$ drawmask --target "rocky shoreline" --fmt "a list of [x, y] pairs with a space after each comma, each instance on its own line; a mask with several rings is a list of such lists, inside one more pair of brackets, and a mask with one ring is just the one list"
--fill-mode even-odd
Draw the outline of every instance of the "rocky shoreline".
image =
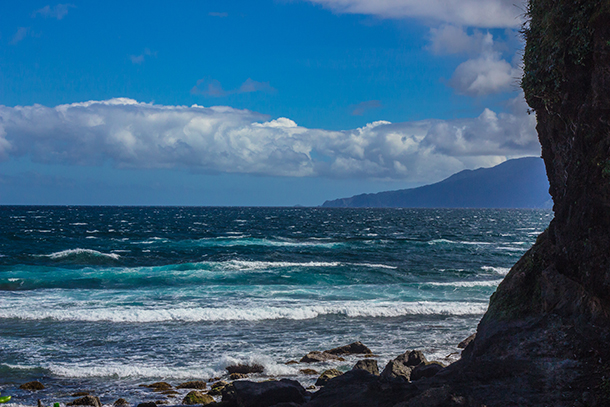
[[[161, 405], [197, 405], [235, 407], [265, 407], [355, 405], [390, 405], [382, 400], [389, 394], [396, 396], [413, 394], [413, 383], [426, 381], [445, 369], [445, 365], [437, 361], [428, 361], [420, 350], [410, 350], [389, 361], [381, 371], [378, 365], [377, 355], [361, 342], [355, 342], [347, 345], [323, 351], [311, 351], [298, 360], [286, 361], [287, 365], [302, 365], [301, 374], [317, 377], [315, 384], [306, 388], [297, 381], [286, 378], [274, 378], [260, 381], [260, 376], [264, 371], [264, 367], [257, 364], [238, 364], [227, 366], [227, 376], [185, 382], [173, 385], [165, 381], [138, 385], [148, 391], [147, 401], [135, 403], [120, 397], [111, 403], [106, 395], [104, 405], [94, 391], [81, 391], [70, 394], [73, 400], [61, 404], [54, 402], [47, 406], [87, 406], [100, 407], [111, 404], [116, 407], [155, 407]], [[320, 369], [320, 365], [328, 367], [327, 361], [346, 362], [345, 358], [358, 359], [351, 369], [345, 372], [335, 368]], [[33, 394], [46, 388], [39, 380], [22, 384], [19, 388]], [[38, 407], [46, 407], [47, 403], [38, 399]], [[472, 337], [456, 346], [463, 348]]]

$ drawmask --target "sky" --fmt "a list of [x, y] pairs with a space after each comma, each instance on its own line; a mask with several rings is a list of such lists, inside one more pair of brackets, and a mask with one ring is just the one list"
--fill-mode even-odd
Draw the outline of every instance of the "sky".
[[462, 170], [493, 166], [509, 159], [540, 154], [533, 115], [529, 115], [519, 84], [523, 43], [519, 33], [524, 21], [525, 6], [518, 0], [306, 0], [78, 1], [67, 3], [24, 0], [0, 3], [0, 204], [89, 205], [317, 206], [330, 199], [434, 183]]

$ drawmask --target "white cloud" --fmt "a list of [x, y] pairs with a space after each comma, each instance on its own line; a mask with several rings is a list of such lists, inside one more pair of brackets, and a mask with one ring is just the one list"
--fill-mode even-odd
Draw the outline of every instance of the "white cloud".
[[31, 31], [31, 27], [19, 27], [17, 31], [13, 36], [10, 42], [11, 45], [14, 45], [18, 43], [24, 39], [29, 35]]
[[137, 55], [130, 55], [130, 59], [133, 64], [138, 64], [138, 65], [143, 63], [147, 57], [152, 56], [156, 56], [158, 52], [154, 52], [149, 49], [150, 48], [145, 48], [143, 52], [141, 54]]
[[56, 6], [52, 7], [49, 5], [35, 11], [32, 16], [34, 17], [39, 14], [40, 15], [47, 18], [55, 18], [58, 20], [60, 20], [68, 14], [69, 8], [76, 7], [71, 4], [57, 4]]
[[483, 51], [486, 41], [489, 41], [489, 32], [487, 35], [476, 29], [473, 34], [469, 35], [463, 28], [453, 25], [445, 24], [437, 28], [430, 28], [430, 43], [428, 48], [432, 53], [437, 55], [460, 54], [477, 54]]
[[269, 120], [266, 116], [249, 111], [219, 106], [206, 108], [199, 106], [163, 106], [137, 102], [130, 99], [112, 99], [62, 105], [52, 108], [39, 105], [10, 107], [0, 106], [0, 158], [27, 157], [36, 162], [72, 165], [101, 165], [107, 162], [118, 168], [181, 168], [195, 171], [290, 176], [360, 177], [398, 179], [409, 181], [436, 181], [462, 169], [494, 164], [511, 157], [539, 154], [534, 117], [527, 115], [522, 101], [512, 101], [514, 112], [497, 114], [487, 109], [477, 118], [448, 121], [430, 120], [392, 124], [382, 120], [354, 130], [334, 131], [301, 127], [287, 117]]
[[196, 84], [191, 90], [191, 94], [198, 94], [210, 97], [223, 97], [235, 94], [258, 92], [274, 93], [276, 90], [267, 82], [259, 82], [248, 78], [245, 82], [241, 84], [239, 88], [231, 90], [224, 90], [219, 80], [199, 79]]
[[523, 22], [524, 6], [524, 0], [391, 0], [308, 0], [314, 3], [320, 4], [331, 9], [336, 12], [374, 15], [379, 17], [396, 19], [401, 18], [413, 18], [427, 20], [435, 24], [439, 22], [472, 27], [491, 28], [520, 27]]

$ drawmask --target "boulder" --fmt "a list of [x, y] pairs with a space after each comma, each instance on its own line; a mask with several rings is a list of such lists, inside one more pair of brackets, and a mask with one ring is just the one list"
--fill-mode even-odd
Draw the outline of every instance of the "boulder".
[[128, 402], [123, 398], [118, 398], [113, 404], [113, 406], [118, 407], [128, 406], [131, 404]]
[[256, 364], [249, 365], [247, 364], [239, 364], [235, 365], [227, 366], [226, 369], [230, 374], [233, 373], [249, 374], [254, 373], [261, 373], [264, 371], [264, 367], [262, 365]]
[[93, 396], [88, 395], [81, 398], [76, 399], [71, 402], [66, 403], [66, 406], [87, 406], [102, 407], [99, 397]]
[[357, 341], [348, 345], [343, 346], [324, 351], [324, 352], [335, 355], [342, 355], [363, 354], [372, 354], [372, 351], [368, 347], [361, 343], [362, 342]]
[[386, 378], [393, 377], [391, 378], [401, 377], [408, 381], [411, 380], [411, 374], [413, 369], [417, 366], [428, 363], [424, 355], [421, 351], [414, 350], [412, 351], [408, 351], [393, 360], [389, 361], [381, 374], [382, 377]]
[[461, 349], [465, 349], [468, 345], [471, 342], [475, 339], [476, 335], [476, 333], [474, 333], [462, 341], [456, 346]]
[[236, 380], [243, 379], [248, 377], [248, 375], [243, 373], [231, 373], [229, 376], [231, 381], [232, 380]]
[[225, 381], [220, 380], [213, 384], [212, 383], [211, 389], [208, 393], [208, 394], [213, 395], [221, 395], [223, 390], [223, 389], [229, 384]]
[[241, 407], [269, 407], [279, 405], [290, 406], [286, 403], [293, 403], [297, 405], [301, 405], [306, 401], [307, 393], [303, 387], [296, 381], [285, 379], [278, 381], [267, 381], [258, 383], [249, 381], [236, 381], [225, 387], [223, 391], [222, 403], [231, 404]]
[[173, 388], [173, 386], [166, 382], [156, 382], [149, 385], [143, 385], [143, 387], [146, 387], [151, 389], [154, 391], [162, 391], [169, 390]]
[[199, 381], [190, 381], [182, 383], [177, 386], [178, 389], [197, 389], [199, 390], [208, 388], [206, 382], [198, 380]]
[[182, 404], [189, 405], [204, 405], [209, 404], [215, 402], [214, 398], [209, 395], [196, 390], [192, 390], [184, 398]]
[[33, 391], [41, 390], [45, 389], [45, 386], [41, 383], [37, 381], [32, 381], [27, 383], [26, 383], [19, 386], [19, 388], [24, 390]]
[[434, 376], [444, 368], [442, 364], [435, 362], [430, 362], [430, 363], [418, 365], [419, 366], [414, 367], [411, 373], [410, 380], [414, 381], [420, 379], [424, 377], [429, 378]]
[[353, 370], [363, 370], [367, 371], [373, 375], [378, 376], [380, 375], [378, 365], [376, 360], [370, 359], [366, 359], [364, 360], [360, 360], [356, 363], [352, 369]]
[[320, 375], [315, 384], [317, 386], [322, 386], [326, 385], [329, 380], [343, 374], [344, 373], [336, 369], [329, 369], [327, 370], [326, 370]]
[[301, 358], [300, 363], [310, 363], [323, 362], [331, 360], [342, 360], [337, 356], [327, 352], [313, 351], [306, 355]]

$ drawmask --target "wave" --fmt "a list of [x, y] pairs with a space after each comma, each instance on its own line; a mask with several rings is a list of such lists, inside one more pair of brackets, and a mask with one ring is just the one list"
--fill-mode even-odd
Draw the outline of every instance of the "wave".
[[466, 281], [444, 282], [433, 282], [423, 283], [420, 285], [446, 286], [453, 287], [492, 287], [496, 286], [502, 282], [501, 278], [500, 280], [476, 281]]
[[103, 253], [95, 250], [89, 249], [75, 248], [77, 249], [70, 249], [61, 251], [46, 255], [41, 256], [46, 257], [56, 260], [62, 260], [66, 259], [71, 260], [85, 260], [99, 258], [104, 258], [108, 259], [117, 260], [120, 258], [120, 255], [113, 253]]
[[434, 239], [427, 242], [427, 243], [431, 245], [440, 244], [450, 244], [471, 245], [490, 245], [494, 243], [486, 242], [481, 242], [473, 241], [475, 242], [465, 241], [455, 241], [447, 239]]
[[504, 276], [507, 275], [510, 270], [510, 268], [503, 267], [483, 266], [480, 268], [485, 271], [491, 271]]
[[465, 302], [382, 302], [351, 301], [338, 303], [329, 303], [322, 305], [305, 305], [234, 307], [217, 307], [169, 308], [165, 309], [128, 307], [116, 309], [103, 308], [24, 310], [6, 309], [2, 310], [2, 317], [8, 319], [74, 321], [95, 322], [104, 321], [116, 323], [200, 322], [207, 321], [257, 321], [282, 319], [295, 320], [304, 320], [333, 315], [351, 318], [366, 317], [397, 317], [415, 315], [435, 315], [456, 316], [481, 315], [487, 310], [487, 303]]

